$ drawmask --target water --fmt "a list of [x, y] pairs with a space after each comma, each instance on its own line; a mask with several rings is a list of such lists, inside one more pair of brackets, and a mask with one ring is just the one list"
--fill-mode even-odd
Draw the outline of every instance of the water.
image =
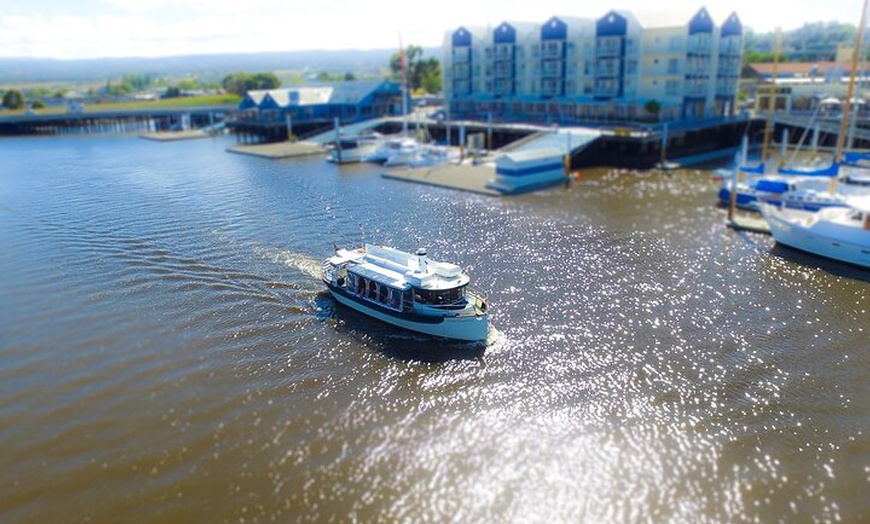
[[[312, 521], [493, 522], [853, 522], [870, 520], [870, 412], [867, 272], [777, 247], [769, 237], [727, 231], [708, 172], [654, 173], [590, 169], [570, 188], [500, 199], [384, 180], [375, 166], [336, 166], [319, 159], [272, 161], [226, 153], [232, 138], [160, 143], [129, 137], [59, 137], [0, 140], [0, 450], [0, 518], [1, 522], [279, 522]], [[402, 332], [336, 305], [317, 278], [319, 262], [337, 245], [352, 246], [363, 240], [410, 249], [425, 245], [433, 258], [462, 264], [491, 302], [491, 333], [486, 345], [448, 343]]]

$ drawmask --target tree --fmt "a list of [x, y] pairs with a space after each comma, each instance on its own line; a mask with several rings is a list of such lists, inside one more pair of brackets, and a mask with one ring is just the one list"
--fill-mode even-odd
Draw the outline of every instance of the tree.
[[280, 87], [281, 83], [275, 74], [270, 72], [263, 72], [252, 74], [244, 72], [240, 72], [226, 76], [223, 80], [221, 84], [224, 90], [228, 92], [243, 96], [249, 91], [254, 90], [264, 90], [273, 89]]
[[431, 94], [437, 93], [442, 90], [442, 77], [440, 63], [436, 58], [431, 57], [427, 60], [423, 61], [418, 64], [418, 87]]
[[180, 88], [176, 86], [172, 86], [167, 88], [162, 97], [165, 99], [182, 97], [181, 96], [182, 93]]
[[[441, 91], [441, 73], [440, 64], [437, 59], [433, 57], [423, 60], [424, 51], [421, 46], [409, 45], [405, 50], [405, 73], [409, 90], [423, 89], [431, 94]], [[395, 77], [400, 77], [402, 73], [402, 57], [400, 52], [391, 55], [389, 67]]]
[[3, 101], [2, 105], [7, 108], [13, 110], [21, 109], [24, 105], [24, 98], [20, 90], [14, 89], [6, 91], [3, 97]]
[[654, 100], [649, 100], [644, 106], [646, 111], [655, 117], [657, 117], [661, 110], [661, 105], [658, 101]]
[[38, 109], [44, 109], [45, 107], [45, 103], [40, 99], [36, 99], [38, 100], [33, 101], [31, 105], [31, 108], [35, 110]]

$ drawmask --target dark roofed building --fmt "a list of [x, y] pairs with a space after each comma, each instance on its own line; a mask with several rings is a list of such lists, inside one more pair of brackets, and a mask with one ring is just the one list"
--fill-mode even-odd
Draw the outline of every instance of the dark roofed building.
[[385, 116], [397, 116], [402, 114], [402, 93], [398, 83], [387, 81], [348, 81], [326, 84], [310, 85], [248, 92], [239, 105], [239, 109], [251, 113], [255, 113], [258, 120], [270, 120], [283, 121], [289, 116], [295, 124], [320, 121], [331, 122], [337, 117], [342, 124], [352, 123]]

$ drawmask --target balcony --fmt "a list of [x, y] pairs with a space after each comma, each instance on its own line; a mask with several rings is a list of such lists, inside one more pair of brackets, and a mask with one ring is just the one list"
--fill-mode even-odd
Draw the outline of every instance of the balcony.
[[468, 48], [453, 48], [451, 57], [454, 64], [459, 63], [469, 63], [471, 60], [471, 50]]
[[513, 67], [500, 67], [496, 66], [494, 70], [494, 78], [513, 78]]
[[622, 39], [619, 37], [604, 37], [596, 39], [595, 50], [596, 57], [617, 57], [621, 55], [622, 49]]
[[560, 78], [563, 76], [561, 64], [547, 63], [542, 65], [540, 76], [543, 78]]
[[540, 55], [542, 59], [559, 59], [563, 58], [563, 54], [564, 48], [561, 43], [556, 45], [550, 44], [542, 46], [541, 53]]

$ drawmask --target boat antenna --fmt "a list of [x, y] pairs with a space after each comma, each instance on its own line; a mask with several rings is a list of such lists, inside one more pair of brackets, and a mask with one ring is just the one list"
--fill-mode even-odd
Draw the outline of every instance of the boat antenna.
[[364, 246], [365, 245], [364, 236], [363, 224], [361, 223], [359, 223], [360, 241], [360, 246]]

